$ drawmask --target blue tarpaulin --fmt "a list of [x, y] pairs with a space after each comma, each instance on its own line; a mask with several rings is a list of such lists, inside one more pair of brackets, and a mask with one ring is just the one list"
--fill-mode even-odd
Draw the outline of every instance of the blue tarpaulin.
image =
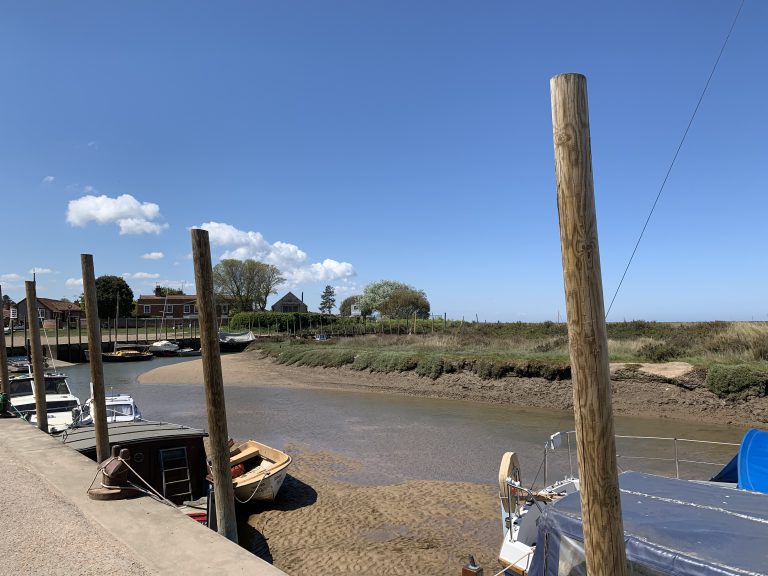
[[738, 488], [768, 493], [768, 432], [755, 429], [751, 429], [745, 435], [740, 445], [738, 457]]
[[[625, 472], [619, 476], [627, 558], [630, 565], [629, 574], [633, 576], [719, 576], [768, 575], [768, 495], [736, 489], [733, 485], [680, 480], [633, 472]], [[548, 507], [540, 523], [535, 554], [529, 574], [533, 576], [580, 576], [586, 573], [579, 493], [572, 493]]]

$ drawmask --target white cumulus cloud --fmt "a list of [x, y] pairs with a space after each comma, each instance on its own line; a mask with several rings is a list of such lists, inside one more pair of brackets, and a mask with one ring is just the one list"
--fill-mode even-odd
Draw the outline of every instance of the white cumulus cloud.
[[160, 274], [158, 273], [136, 272], [138, 273], [124, 273], [122, 276], [125, 278], [138, 280], [145, 279], [155, 279], [160, 278]]
[[65, 280], [65, 285], [68, 287], [82, 288], [83, 284], [83, 282], [82, 278], [69, 278]]
[[43, 268], [35, 267], [29, 270], [29, 274], [48, 274], [52, 273], [52, 270], [48, 268]]
[[43, 184], [50, 184], [54, 182], [55, 181], [55, 177], [50, 175], [44, 177], [41, 182]]
[[67, 222], [74, 226], [82, 227], [92, 221], [101, 224], [116, 223], [119, 227], [121, 235], [130, 234], [142, 234], [151, 233], [158, 234], [169, 225], [154, 222], [160, 215], [160, 210], [157, 204], [149, 202], [140, 202], [131, 195], [126, 194], [113, 198], [104, 195], [96, 196], [89, 194], [69, 202], [66, 218]]
[[329, 259], [314, 263], [307, 263], [307, 254], [295, 245], [279, 241], [270, 243], [258, 232], [240, 230], [229, 224], [214, 222], [202, 223], [201, 228], [207, 230], [212, 244], [226, 249], [221, 258], [232, 258], [241, 260], [252, 259], [275, 265], [285, 277], [289, 285], [294, 286], [298, 284], [346, 279], [356, 275], [352, 264]]
[[164, 258], [164, 253], [162, 252], [149, 252], [151, 253], [146, 253], [141, 256], [142, 259], [153, 260], [158, 260]]
[[18, 274], [14, 273], [6, 273], [8, 274], [4, 274], [0, 275], [0, 282], [18, 282], [23, 280], [23, 277]]

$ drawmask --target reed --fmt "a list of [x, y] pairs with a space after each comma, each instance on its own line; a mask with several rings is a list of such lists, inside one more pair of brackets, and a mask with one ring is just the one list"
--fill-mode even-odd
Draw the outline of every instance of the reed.
[[[390, 334], [385, 331], [319, 343], [312, 340], [287, 339], [283, 342], [261, 343], [257, 346], [280, 363], [308, 366], [349, 367], [354, 369], [385, 373], [411, 371], [420, 376], [435, 379], [447, 373], [466, 371], [485, 379], [496, 379], [508, 376], [545, 378], [551, 380], [570, 378], [568, 338], [564, 325], [551, 323], [533, 324], [473, 324], [456, 324], [451, 329], [419, 334]], [[694, 323], [666, 323], [634, 321], [608, 324], [609, 361], [631, 363], [685, 361], [704, 371], [721, 366], [749, 366], [749, 375], [740, 367], [733, 376], [716, 368], [710, 389], [724, 395], [761, 392], [761, 382], [768, 383], [768, 323], [740, 323], [718, 322]]]

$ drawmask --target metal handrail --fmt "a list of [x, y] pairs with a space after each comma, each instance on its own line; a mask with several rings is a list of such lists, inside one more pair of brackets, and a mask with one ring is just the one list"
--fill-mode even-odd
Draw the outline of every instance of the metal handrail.
[[[679, 456], [678, 444], [681, 442], [738, 447], [738, 443], [667, 437], [645, 436], [617, 435], [614, 438], [621, 439], [638, 440], [669, 441], [673, 442], [674, 457], [637, 456], [616, 454], [617, 459], [674, 462], [675, 468], [675, 478], [680, 479], [680, 464], [712, 465], [710, 466], [725, 465], [721, 463], [684, 459]], [[575, 430], [570, 430], [553, 434], [545, 444], [544, 455], [544, 482], [547, 486], [547, 463], [548, 453], [558, 449], [554, 445], [554, 441], [557, 436], [565, 436], [567, 446], [570, 475], [574, 476], [573, 472], [571, 435], [575, 435]]]

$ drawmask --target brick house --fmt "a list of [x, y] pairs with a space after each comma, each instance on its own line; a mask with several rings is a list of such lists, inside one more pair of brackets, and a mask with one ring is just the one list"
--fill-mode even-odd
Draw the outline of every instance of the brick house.
[[[147, 318], [190, 319], [194, 319], [198, 317], [196, 295], [171, 295], [167, 296], [144, 295], [140, 295], [137, 301], [137, 316]], [[229, 303], [217, 303], [217, 309], [216, 314], [220, 317], [228, 317], [230, 308]]]
[[[68, 321], [72, 327], [77, 326], [81, 318], [85, 318], [85, 313], [80, 307], [79, 303], [37, 297], [38, 314], [38, 318], [42, 326], [46, 328], [63, 328], [67, 326]], [[26, 298], [15, 305], [17, 312], [17, 322], [27, 324], [27, 305]]]
[[284, 312], [288, 313], [303, 312], [308, 312], [308, 308], [306, 304], [292, 293], [289, 292], [270, 307], [273, 312]]

